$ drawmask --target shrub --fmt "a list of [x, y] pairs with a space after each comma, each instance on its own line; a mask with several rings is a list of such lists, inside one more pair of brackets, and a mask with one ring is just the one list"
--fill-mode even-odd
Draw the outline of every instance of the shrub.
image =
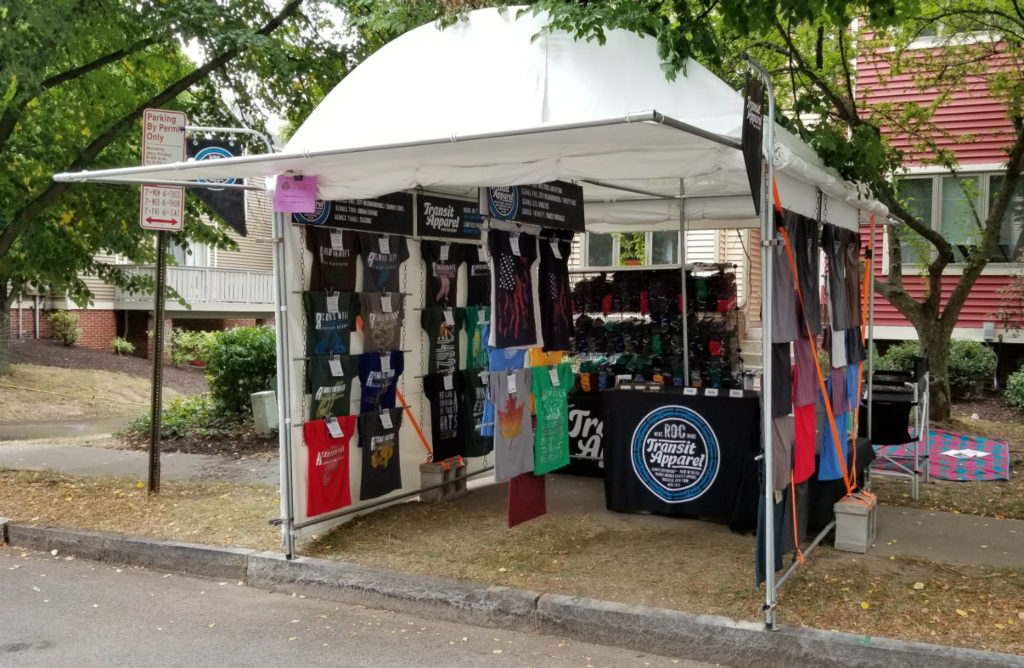
[[992, 349], [980, 342], [967, 340], [953, 340], [951, 349], [949, 363], [949, 375], [952, 398], [969, 398], [978, 394], [986, 381], [992, 378], [995, 371], [997, 362], [995, 353]]
[[274, 389], [276, 377], [275, 333], [273, 326], [256, 326], [252, 327], [240, 327], [216, 333], [209, 348], [206, 374], [214, 401], [224, 410], [231, 413], [251, 412], [250, 394], [256, 392]]
[[1009, 376], [1006, 384], [1005, 395], [1007, 402], [1010, 406], [1024, 412], [1024, 368], [1021, 368]]
[[115, 337], [112, 342], [112, 349], [114, 353], [120, 356], [129, 355], [135, 352], [135, 345], [121, 337]]
[[64, 309], [61, 309], [49, 315], [49, 322], [53, 331], [65, 346], [71, 346], [80, 338], [82, 331], [77, 326], [80, 316], [76, 313], [71, 313]]
[[174, 328], [171, 333], [170, 361], [176, 365], [187, 364], [195, 359], [204, 363], [208, 361], [210, 346], [217, 332], [196, 331]]
[[920, 356], [920, 346], [917, 341], [907, 340], [893, 345], [888, 348], [884, 354], [877, 358], [876, 369], [892, 371], [912, 371], [914, 364], [914, 358]]
[[[230, 425], [236, 421], [231, 416], [227, 416], [219, 406], [205, 393], [171, 401], [161, 412], [161, 438], [173, 439], [195, 435], [206, 436], [228, 435]], [[146, 413], [138, 417], [128, 425], [127, 432], [139, 435], [148, 435], [151, 428], [150, 414]]]

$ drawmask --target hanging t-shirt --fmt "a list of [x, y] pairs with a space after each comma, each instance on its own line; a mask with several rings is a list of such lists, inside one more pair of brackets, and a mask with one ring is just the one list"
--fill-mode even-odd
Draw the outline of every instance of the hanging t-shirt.
[[843, 466], [849, 459], [848, 435], [850, 413], [834, 414], [836, 427], [842, 448], [843, 463], [841, 463], [838, 455], [832, 430], [827, 420], [823, 431], [820, 449], [820, 468], [818, 474], [818, 480], [823, 481], [839, 479], [843, 477]]
[[842, 228], [826, 223], [823, 227], [821, 242], [828, 264], [828, 286], [829, 312], [832, 328], [836, 330], [844, 330], [850, 327], [847, 302], [846, 281], [847, 270], [845, 246], [845, 236]]
[[354, 293], [332, 293], [317, 291], [308, 291], [303, 293], [306, 322], [307, 343], [306, 352], [307, 356], [332, 355], [340, 355], [349, 353], [350, 336], [358, 310], [358, 302]]
[[362, 456], [360, 500], [367, 500], [381, 496], [402, 487], [399, 449], [399, 433], [402, 423], [403, 409], [395, 408], [377, 412], [367, 412], [358, 416], [359, 444]]
[[531, 348], [529, 351], [529, 359], [531, 367], [556, 365], [561, 363], [563, 358], [563, 352], [559, 351], [554, 351], [546, 352], [540, 348]]
[[568, 262], [571, 249], [571, 241], [554, 238], [541, 238], [539, 242], [540, 255], [538, 292], [540, 304], [540, 320], [544, 345], [544, 350], [559, 351], [569, 350], [573, 333], [573, 325], [571, 301], [571, 289], [569, 285]]
[[341, 416], [350, 414], [351, 391], [358, 374], [358, 357], [347, 356], [314, 357], [306, 362], [306, 376], [308, 391], [311, 395], [310, 410], [310, 419], [315, 420], [335, 416]]
[[819, 383], [814, 361], [815, 352], [813, 342], [805, 338], [801, 338], [792, 344], [795, 361], [794, 396], [794, 406], [800, 407], [816, 403], [819, 391]]
[[846, 391], [846, 366], [839, 368], [831, 368], [829, 375], [829, 386], [832, 410], [834, 415], [849, 411], [848, 410]]
[[847, 352], [847, 364], [858, 364], [866, 360], [866, 353], [860, 327], [846, 330]]
[[537, 420], [535, 440], [535, 451], [534, 474], [539, 475], [567, 466], [570, 462], [567, 395], [574, 385], [574, 376], [570, 364], [559, 364], [551, 367], [532, 369], [532, 392], [536, 400]]
[[359, 233], [361, 256], [363, 267], [363, 292], [399, 291], [400, 265], [409, 257], [405, 238], [401, 236], [369, 233]]
[[381, 408], [395, 408], [397, 384], [398, 379], [404, 369], [404, 356], [402, 351], [391, 351], [386, 353], [365, 353], [359, 356], [359, 374], [361, 386], [360, 413], [375, 411]]
[[847, 353], [846, 331], [842, 330], [838, 331], [832, 330], [827, 337], [830, 341], [830, 365], [833, 369], [847, 366], [846, 352]]
[[844, 229], [844, 255], [846, 280], [845, 284], [846, 292], [847, 319], [850, 328], [861, 326], [861, 284], [860, 251], [861, 245], [860, 236], [854, 231]]
[[481, 245], [468, 247], [466, 255], [468, 292], [466, 305], [482, 307], [491, 305], [491, 272], [484, 247]]
[[404, 322], [404, 297], [400, 293], [394, 292], [387, 293], [365, 292], [360, 294], [362, 308], [364, 343], [364, 352], [380, 352], [400, 349], [401, 332]]
[[532, 266], [537, 258], [537, 248], [536, 237], [530, 234], [491, 229], [488, 233], [488, 246], [494, 263], [492, 319], [492, 340], [488, 343], [499, 348], [534, 346], [538, 342], [532, 271]]
[[[526, 351], [522, 349], [501, 349], [488, 346], [488, 370], [494, 371], [524, 368]], [[484, 419], [482, 432], [485, 436], [493, 437], [495, 416], [494, 405], [490, 398], [489, 392], [484, 408]], [[483, 338], [485, 342], [489, 340], [489, 333], [490, 325], [484, 325]]]
[[312, 255], [310, 290], [333, 290], [343, 292], [354, 292], [356, 281], [356, 259], [360, 252], [358, 233], [346, 230], [305, 226], [306, 246]]
[[848, 411], [852, 413], [857, 409], [860, 403], [860, 383], [861, 367], [857, 364], [851, 364], [846, 367], [846, 406]]
[[483, 307], [468, 306], [464, 309], [464, 323], [467, 344], [466, 355], [466, 369], [486, 369], [488, 365], [488, 355], [486, 343], [483, 332], [490, 315], [490, 307]]
[[465, 455], [469, 457], [483, 456], [490, 453], [493, 448], [493, 438], [483, 433], [481, 426], [486, 423], [484, 415], [489, 379], [489, 371], [477, 369], [466, 369], [459, 372], [463, 378], [466, 389], [463, 399], [461, 412], [463, 424], [463, 432], [465, 443]]
[[795, 483], [804, 482], [812, 476], [815, 470], [816, 434], [816, 402], [806, 405], [794, 407], [794, 453], [793, 478]]
[[785, 211], [786, 228], [789, 236], [797, 272], [797, 278], [803, 300], [803, 310], [801, 310], [800, 334], [805, 337], [808, 324], [812, 335], [817, 336], [821, 330], [820, 292], [819, 287], [819, 258], [820, 252], [817, 221], [789, 210]]
[[438, 461], [465, 454], [465, 443], [463, 428], [469, 425], [464, 425], [460, 415], [466, 391], [464, 378], [458, 372], [427, 374], [423, 379], [424, 395], [431, 404], [431, 428], [433, 460]]
[[771, 369], [772, 375], [771, 399], [772, 403], [772, 418], [779, 417], [790, 414], [792, 410], [793, 384], [793, 377], [790, 348], [791, 344], [787, 343], [776, 343], [771, 345], [772, 351]]
[[426, 267], [426, 283], [425, 302], [426, 306], [447, 308], [454, 307], [456, 303], [457, 279], [459, 265], [464, 261], [464, 244], [425, 240], [421, 243], [421, 254]]
[[794, 421], [793, 416], [787, 415], [772, 419], [773, 487], [775, 491], [782, 491], [789, 485], [793, 465]]
[[494, 437], [495, 467], [495, 481], [508, 480], [523, 473], [532, 472], [534, 468], [534, 444], [532, 420], [529, 409], [529, 400], [531, 392], [532, 374], [528, 368], [504, 371], [491, 371], [488, 385], [490, 397], [496, 408], [496, 415]]
[[337, 419], [331, 418], [331, 430], [325, 420], [315, 420], [303, 424], [303, 438], [308, 451], [307, 474], [307, 517], [313, 517], [351, 505], [349, 474], [349, 457], [350, 441], [355, 432], [356, 416], [346, 416]]
[[[773, 257], [772, 275], [773, 279], [772, 294], [772, 342], [777, 344], [796, 340], [800, 335], [800, 326], [798, 300], [798, 295], [796, 291], [796, 282], [785, 245], [781, 243], [768, 248]], [[780, 221], [781, 217], [775, 211], [775, 219], [777, 225]]]
[[459, 361], [459, 330], [463, 327], [464, 313], [462, 309], [444, 309], [436, 308], [424, 308], [421, 313], [421, 327], [426, 332], [428, 341], [428, 372], [433, 373], [453, 371], [458, 369]]
[[507, 504], [507, 527], [511, 528], [519, 524], [546, 514], [546, 501], [545, 480], [544, 476], [537, 476], [527, 473], [513, 478], [509, 484]]

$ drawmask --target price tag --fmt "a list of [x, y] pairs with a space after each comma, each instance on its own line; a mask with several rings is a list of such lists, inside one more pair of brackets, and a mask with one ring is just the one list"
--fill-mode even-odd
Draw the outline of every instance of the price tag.
[[556, 366], [553, 365], [548, 367], [550, 381], [553, 387], [559, 387], [560, 383], [558, 377], [558, 371]]
[[392, 297], [393, 293], [382, 293], [380, 301], [381, 301], [381, 309], [382, 313], [390, 313], [393, 311], [392, 302]]
[[343, 376], [343, 369], [341, 364], [339, 355], [331, 355], [328, 360], [329, 368], [332, 376], [337, 377]]
[[489, 385], [489, 375], [490, 375], [488, 371], [480, 371], [478, 374], [482, 385], [487, 386]]
[[517, 390], [516, 385], [516, 376], [514, 372], [508, 374], [507, 378], [508, 390], [509, 394], [512, 395], [516, 394]]
[[380, 420], [383, 428], [388, 430], [393, 429], [393, 424], [392, 419], [390, 414], [390, 410], [384, 409], [380, 414]]
[[520, 247], [520, 232], [515, 232], [510, 235], [510, 244], [512, 253], [517, 256], [521, 256]]
[[442, 244], [440, 247], [440, 258], [441, 262], [447, 262], [449, 257], [450, 249], [450, 244]]
[[486, 263], [486, 255], [484, 247], [482, 245], [477, 247], [477, 255], [479, 263]]
[[386, 352], [381, 355], [380, 359], [380, 363], [382, 372], [386, 373], [390, 372], [391, 368], [391, 359], [390, 352]]
[[328, 432], [332, 438], [342, 438], [343, 434], [342, 429], [341, 429], [336, 417], [328, 417], [325, 421]]
[[687, 396], [697, 396], [697, 387], [684, 387], [683, 390], [683, 394]]
[[332, 249], [342, 250], [344, 249], [343, 240], [343, 234], [341, 230], [331, 229], [330, 232], [330, 244]]
[[443, 386], [444, 390], [449, 391], [453, 389], [453, 377], [451, 373], [443, 375]]
[[563, 259], [562, 252], [561, 254], [559, 239], [555, 237], [553, 237], [549, 240], [552, 253], [556, 259], [561, 260]]
[[743, 398], [743, 389], [730, 389], [729, 392], [729, 398]]
[[714, 397], [719, 396], [719, 390], [716, 388], [705, 388], [705, 393], [704, 391], [705, 396]]
[[390, 248], [390, 238], [386, 235], [382, 235], [379, 240], [379, 252], [382, 254], [388, 255], [391, 253]]
[[335, 293], [336, 294], [328, 294], [326, 297], [326, 309], [328, 313], [338, 313], [339, 309], [339, 294]]
[[446, 324], [451, 327], [454, 326], [454, 320], [453, 313], [452, 309], [449, 308], [444, 310], [444, 319]]
[[616, 376], [616, 383], [631, 382], [632, 380], [632, 376], [628, 374], [620, 374]]

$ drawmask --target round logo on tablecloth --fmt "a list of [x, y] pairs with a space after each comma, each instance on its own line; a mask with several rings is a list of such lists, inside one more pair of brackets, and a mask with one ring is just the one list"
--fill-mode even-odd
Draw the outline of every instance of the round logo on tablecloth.
[[641, 420], [632, 437], [631, 444], [631, 459], [634, 472], [645, 487], [665, 502], [680, 503], [692, 501], [703, 495], [715, 481], [719, 469], [720, 453], [717, 437], [707, 421], [693, 410], [682, 406], [665, 406], [650, 412]]
[[326, 222], [331, 212], [331, 201], [317, 200], [314, 211], [309, 213], [293, 213], [293, 220], [298, 223], [302, 224], [321, 225]]

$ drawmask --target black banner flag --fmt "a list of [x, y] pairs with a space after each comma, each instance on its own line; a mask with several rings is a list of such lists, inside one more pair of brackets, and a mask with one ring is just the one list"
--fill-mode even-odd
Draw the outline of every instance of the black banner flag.
[[[206, 204], [228, 225], [242, 236], [247, 236], [244, 192], [241, 190], [212, 187], [191, 189], [190, 191]], [[211, 139], [189, 139], [187, 143], [187, 156], [197, 161], [230, 158], [240, 153], [237, 143]], [[233, 184], [240, 180], [232, 178], [217, 180], [200, 180], [205, 183], [211, 182]]]
[[764, 108], [764, 91], [759, 79], [750, 76], [748, 71], [745, 86], [744, 107], [741, 140], [741, 147], [743, 155], [755, 211], [759, 216], [762, 194], [762, 147]]

